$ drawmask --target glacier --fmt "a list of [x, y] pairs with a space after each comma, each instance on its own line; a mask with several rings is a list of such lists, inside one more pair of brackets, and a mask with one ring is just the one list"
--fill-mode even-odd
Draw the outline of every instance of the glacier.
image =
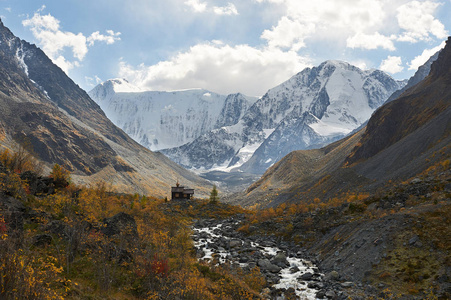
[[134, 86], [125, 79], [111, 79], [97, 86], [87, 94], [100, 106], [110, 120], [141, 144], [153, 151], [181, 146], [194, 140], [201, 135], [221, 126], [230, 124], [241, 117], [241, 109], [237, 115], [233, 115], [232, 106], [241, 104], [245, 109], [257, 100], [240, 94], [228, 95], [222, 95], [202, 89], [195, 89], [172, 91], [146, 91]]

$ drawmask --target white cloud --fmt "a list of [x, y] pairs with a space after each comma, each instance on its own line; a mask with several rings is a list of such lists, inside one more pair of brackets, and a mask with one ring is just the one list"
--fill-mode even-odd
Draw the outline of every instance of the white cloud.
[[395, 39], [395, 36], [389, 37], [384, 36], [376, 32], [375, 34], [369, 35], [362, 33], [358, 33], [354, 36], [350, 37], [346, 40], [347, 47], [352, 48], [359, 48], [371, 50], [379, 48], [379, 47], [385, 49], [392, 51], [396, 50], [396, 49], [392, 40]]
[[366, 61], [362, 60], [355, 60], [353, 61], [349, 61], [350, 64], [355, 66], [361, 69], [362, 70], [366, 70], [368, 69], [368, 65]]
[[[82, 33], [74, 34], [75, 33], [60, 30], [60, 24], [59, 20], [49, 14], [45, 15], [41, 15], [41, 12], [46, 8], [43, 6], [30, 18], [22, 21], [23, 26], [29, 27], [33, 35], [38, 41], [43, 50], [52, 60], [56, 64], [64, 71], [67, 73], [71, 69], [80, 65], [80, 63], [85, 57], [88, 52], [88, 46], [93, 46], [95, 41], [102, 41], [111, 44], [120, 39], [119, 37], [120, 33], [115, 33], [110, 30], [106, 31], [108, 35], [103, 35], [98, 32], [94, 32], [90, 37], [86, 38]], [[66, 48], [70, 49], [75, 60], [70, 60], [68, 57], [64, 57], [62, 53]]]
[[435, 2], [427, 1], [420, 2], [418, 1], [412, 1], [401, 6], [397, 10], [397, 17], [398, 23], [401, 29], [406, 31], [399, 37], [399, 41], [416, 42], [422, 40], [429, 40], [431, 35], [435, 36], [437, 38], [442, 39], [446, 38], [448, 34], [443, 24], [439, 20], [434, 17], [434, 13], [440, 4]]
[[11, 7], [8, 7], [4, 8], [6, 11], [11, 12], [12, 11]]
[[401, 57], [395, 56], [388, 56], [387, 59], [383, 60], [379, 68], [380, 70], [393, 74], [401, 72], [404, 68], [402, 66], [402, 61]]
[[104, 81], [96, 75], [94, 75], [94, 77], [85, 76], [85, 81], [88, 86], [92, 88], [93, 87], [98, 84], [102, 83]]
[[203, 2], [201, 2], [198, 0], [188, 0], [184, 2], [184, 4], [190, 7], [193, 11], [198, 12], [203, 12], [205, 11], [207, 7], [207, 3]]
[[294, 51], [282, 51], [278, 49], [258, 49], [245, 45], [232, 46], [209, 43], [204, 43], [192, 47], [186, 52], [180, 53], [167, 60], [151, 66], [141, 64], [137, 68], [121, 61], [119, 76], [127, 79], [142, 88], [156, 90], [173, 90], [200, 87], [209, 89], [216, 92], [225, 94], [239, 92], [249, 95], [262, 95], [270, 88], [284, 81], [310, 64], [307, 59], [301, 57]]
[[253, 0], [260, 3], [268, 2], [285, 8], [284, 15], [280, 17], [278, 23], [269, 30], [265, 30], [261, 37], [267, 40], [269, 45], [285, 48], [297, 49], [304, 46], [307, 37], [311, 43], [323, 40], [335, 41], [339, 42], [346, 41], [346, 46], [350, 48], [369, 49], [375, 49], [380, 48], [392, 51], [396, 50], [394, 41], [403, 41], [416, 42], [422, 40], [427, 40], [432, 37], [442, 39], [446, 38], [448, 34], [444, 26], [435, 16], [437, 8], [442, 4], [435, 1], [397, 0], [386, 1], [374, 0], [361, 0], [357, 1], [345, 0], [322, 0], [310, 1], [288, 0]]
[[[380, 47], [391, 50], [395, 48], [390, 37], [382, 36], [378, 31], [388, 22], [384, 22], [388, 17], [388, 13], [385, 6], [387, 2], [376, 0], [361, 0], [357, 1], [345, 0], [322, 0], [310, 1], [288, 0], [257, 0], [257, 2], [268, 2], [281, 5], [286, 8], [284, 15], [279, 19], [278, 24], [269, 30], [265, 30], [261, 37], [267, 40], [269, 45], [285, 48], [298, 49], [304, 46], [307, 39], [313, 43], [316, 41], [327, 40], [341, 42], [349, 38], [348, 43], [348, 47], [362, 48], [363, 44], [362, 39], [366, 39], [370, 37], [377, 37], [376, 41], [372, 40], [369, 47], [373, 49]], [[394, 2], [403, 0], [393, 0]]]
[[92, 33], [87, 39], [89, 46], [93, 46], [95, 41], [102, 41], [107, 43], [108, 44], [112, 44], [115, 42], [120, 40], [120, 37], [118, 37], [122, 34], [119, 32], [115, 32], [111, 30], [107, 30], [107, 35], [100, 34], [100, 32], [98, 31]]
[[238, 12], [234, 4], [232, 3], [228, 3], [228, 5], [223, 7], [214, 6], [213, 8], [213, 12], [218, 15], [238, 15]]
[[184, 2], [185, 5], [190, 7], [194, 12], [198, 13], [202, 13], [212, 11], [214, 14], [219, 15], [238, 15], [238, 11], [235, 5], [234, 4], [229, 2], [226, 6], [214, 6], [210, 8], [206, 2], [202, 2], [199, 0], [188, 0]]
[[431, 49], [425, 49], [422, 53], [421, 55], [417, 56], [410, 62], [409, 66], [409, 70], [416, 70], [422, 65], [433, 55], [437, 52], [445, 47], [446, 42], [444, 40], [440, 45]]
[[283, 17], [279, 21], [277, 25], [270, 30], [266, 30], [262, 33], [261, 38], [266, 39], [268, 43], [269, 47], [273, 47], [286, 48], [296, 51], [305, 46], [304, 40], [313, 32], [315, 28], [315, 24], [308, 24], [302, 23], [298, 21], [293, 20], [287, 17]]
[[82, 33], [75, 34], [71, 32], [64, 32], [60, 30], [59, 20], [50, 15], [40, 15], [39, 13], [35, 13], [31, 19], [26, 19], [21, 23], [26, 27], [30, 27], [34, 37], [38, 39], [44, 51], [54, 61], [58, 60], [61, 64], [60, 67], [62, 67], [65, 71], [71, 69], [70, 64], [67, 64], [66, 60], [62, 58], [59, 58], [61, 51], [65, 48], [71, 48], [74, 57], [80, 61], [83, 60], [88, 50], [86, 43], [86, 38]]

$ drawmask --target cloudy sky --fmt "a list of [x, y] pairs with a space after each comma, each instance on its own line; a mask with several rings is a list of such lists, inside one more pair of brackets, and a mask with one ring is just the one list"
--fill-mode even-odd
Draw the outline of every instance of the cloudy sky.
[[147, 90], [174, 90], [192, 88], [203, 88], [223, 94], [239, 92], [249, 95], [259, 96], [307, 67], [315, 66], [328, 59], [343, 60], [365, 69], [380, 68], [399, 80], [407, 78], [436, 51], [442, 47], [451, 30], [451, 0], [314, 0], [95, 0], [0, 0], [0, 15], [3, 22], [15, 35], [37, 45], [77, 83], [88, 91], [98, 83], [111, 78], [122, 77]]

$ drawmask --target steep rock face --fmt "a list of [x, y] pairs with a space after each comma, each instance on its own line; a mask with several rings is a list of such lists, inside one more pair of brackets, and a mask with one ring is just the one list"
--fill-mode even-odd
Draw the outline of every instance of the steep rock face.
[[249, 108], [255, 101], [249, 101], [249, 98], [239, 93], [236, 94], [231, 94], [227, 96], [224, 103], [221, 111], [219, 115], [216, 123], [215, 128], [220, 128], [226, 126], [231, 126], [237, 124], [242, 117]]
[[229, 126], [213, 130], [202, 135], [194, 141], [178, 147], [164, 150], [162, 152], [170, 158], [182, 165], [188, 168], [201, 171], [212, 169], [216, 169], [222, 166], [216, 162], [228, 162], [235, 154], [239, 150], [239, 146], [236, 145], [242, 145], [242, 135], [229, 129], [235, 126]]
[[396, 91], [391, 95], [387, 101], [388, 102], [395, 100], [397, 98], [404, 92], [408, 89], [412, 87], [422, 81], [430, 72], [432, 63], [437, 60], [440, 51], [438, 51], [432, 56], [421, 66], [418, 69], [415, 73], [408, 81], [406, 85], [401, 89]]
[[372, 157], [381, 151], [389, 147], [420, 128], [449, 109], [451, 95], [448, 87], [451, 81], [451, 57], [450, 38], [447, 42], [447, 47], [440, 52], [436, 61], [432, 64], [430, 74], [426, 79], [404, 92], [398, 99], [389, 103], [382, 108], [377, 110], [368, 123], [365, 133], [360, 144], [346, 161], [350, 164]]
[[124, 79], [113, 79], [100, 84], [88, 93], [98, 103], [113, 122], [142, 145], [152, 150], [157, 150], [176, 147], [190, 142], [201, 135], [222, 126], [235, 124], [245, 110], [256, 100], [239, 94], [224, 96], [201, 89], [168, 92], [154, 91], [142, 91], [129, 83]]
[[[5, 132], [18, 142], [30, 142], [33, 146], [34, 151], [47, 163], [58, 163], [65, 166], [74, 172], [80, 172], [88, 175], [99, 170], [109, 164], [114, 165], [119, 164], [111, 147], [101, 139], [74, 122], [67, 122], [68, 116], [57, 109], [57, 101], [72, 114], [82, 118], [85, 112], [109, 124], [98, 106], [93, 103], [81, 89], [74, 94], [74, 98], [80, 102], [80, 108], [76, 107], [76, 102], [68, 96], [71, 88], [76, 90], [72, 81], [57, 67], [47, 58], [43, 52], [34, 46], [16, 37], [0, 22], [0, 50], [1, 60], [0, 91], [2, 123]], [[101, 123], [93, 124], [100, 131], [107, 132]], [[94, 154], [101, 148], [105, 154], [101, 157]], [[110, 128], [115, 128], [113, 124], [109, 122]], [[87, 154], [82, 157], [81, 152]], [[93, 106], [88, 106], [90, 101]]]
[[28, 144], [36, 155], [48, 168], [56, 162], [71, 170], [74, 181], [80, 183], [91, 183], [98, 180], [108, 181], [124, 192], [150, 193], [162, 196], [167, 194], [171, 186], [178, 178], [187, 185], [199, 188], [199, 195], [208, 190], [206, 182], [198, 177], [166, 159], [163, 155], [153, 153], [136, 143], [110, 121], [96, 103], [81, 89], [37, 47], [17, 38], [0, 22], [0, 146], [14, 149], [20, 145]]
[[[377, 70], [363, 71], [347, 63], [338, 61], [327, 61], [312, 69], [307, 68], [280, 85], [270, 90], [249, 108], [238, 123], [211, 134], [206, 134], [190, 143], [190, 147], [182, 147], [163, 151], [173, 160], [187, 167], [201, 167], [208, 169], [214, 166], [229, 170], [238, 167], [243, 171], [261, 174], [270, 166], [292, 150], [307, 149], [324, 145], [342, 137], [358, 127], [368, 119], [374, 110], [378, 107], [396, 90], [405, 84], [396, 81], [386, 74]], [[215, 152], [222, 152], [219, 156], [212, 155], [206, 160], [198, 150], [208, 148]], [[232, 153], [231, 148], [235, 149], [233, 156], [228, 156], [222, 150], [226, 148], [228, 153]], [[185, 151], [196, 151], [195, 155]]]
[[285, 156], [286, 154], [299, 149], [310, 149], [319, 148], [324, 145], [344, 137], [344, 135], [335, 135], [331, 137], [320, 135], [308, 125], [315, 124], [321, 121], [311, 113], [305, 112], [300, 118], [283, 120], [270, 136], [260, 145], [249, 160], [240, 168], [242, 171], [263, 174], [267, 168]]

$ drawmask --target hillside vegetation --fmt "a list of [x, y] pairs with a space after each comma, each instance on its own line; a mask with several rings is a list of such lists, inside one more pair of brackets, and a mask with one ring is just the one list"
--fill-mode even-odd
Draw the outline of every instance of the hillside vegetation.
[[258, 271], [247, 272], [229, 267], [216, 267], [197, 262], [192, 242], [190, 225], [194, 218], [220, 218], [244, 212], [241, 208], [206, 201], [172, 202], [148, 196], [111, 193], [108, 185], [100, 182], [91, 186], [78, 186], [71, 183], [69, 172], [56, 164], [48, 178], [38, 175], [39, 168], [34, 159], [25, 152], [15, 153], [3, 150], [0, 155], [0, 299], [255, 299], [265, 283]]

